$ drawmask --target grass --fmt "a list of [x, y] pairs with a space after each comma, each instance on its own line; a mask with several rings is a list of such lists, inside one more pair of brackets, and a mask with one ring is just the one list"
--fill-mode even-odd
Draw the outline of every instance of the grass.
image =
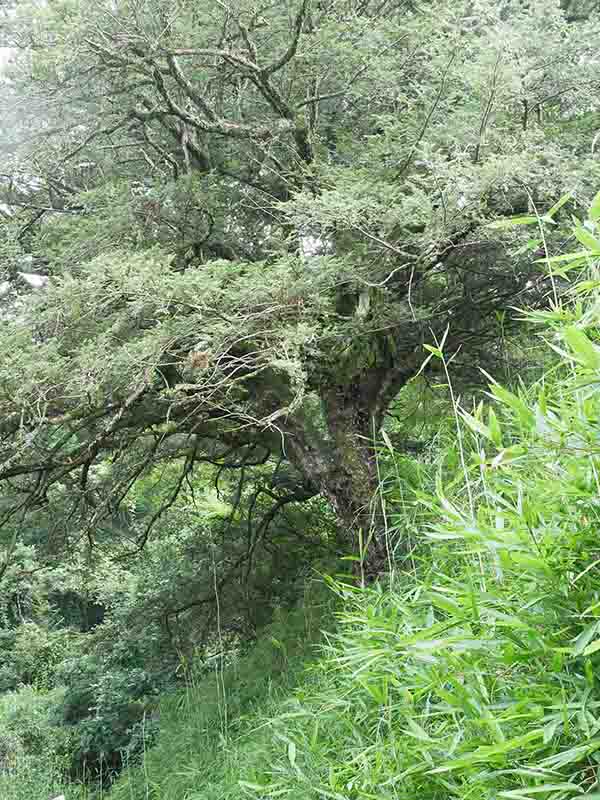
[[64, 792], [69, 800], [83, 800], [85, 792], [80, 787], [73, 785], [63, 789], [63, 778], [65, 762], [64, 749], [67, 742], [67, 733], [53, 726], [50, 711], [60, 690], [48, 691], [39, 691], [32, 687], [24, 687], [18, 691], [8, 692], [0, 696], [0, 799], [5, 800], [50, 800]]
[[190, 677], [186, 691], [164, 699], [160, 709], [161, 733], [157, 745], [144, 754], [142, 762], [125, 770], [110, 793], [111, 800], [178, 800], [196, 798], [239, 797], [238, 774], [268, 751], [270, 731], [262, 722], [277, 714], [297, 684], [302, 681], [306, 666], [316, 659], [316, 648], [322, 637], [322, 626], [334, 623], [331, 615], [332, 599], [319, 580], [308, 585], [304, 602], [294, 611], [284, 612], [268, 627], [249, 653], [222, 670], [217, 660], [211, 673], [199, 678]]

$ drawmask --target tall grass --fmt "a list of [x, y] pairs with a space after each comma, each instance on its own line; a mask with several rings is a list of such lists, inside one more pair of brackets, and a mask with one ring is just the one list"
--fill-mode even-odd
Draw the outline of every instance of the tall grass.
[[319, 579], [308, 584], [304, 600], [295, 611], [279, 613], [248, 654], [223, 669], [217, 659], [209, 673], [196, 677], [190, 672], [185, 691], [163, 700], [160, 711], [161, 732], [157, 745], [144, 754], [142, 761], [126, 769], [110, 793], [111, 800], [179, 800], [197, 798], [239, 797], [239, 776], [268, 757], [271, 738], [270, 718], [277, 716], [296, 686], [302, 682], [305, 666], [316, 658], [316, 644], [321, 640], [323, 626], [331, 627], [334, 622], [331, 615], [332, 598]]
[[44, 691], [29, 687], [24, 687], [18, 691], [4, 693], [0, 698], [0, 799], [5, 800], [49, 800], [65, 792], [68, 800], [84, 800], [86, 793], [83, 787], [73, 785], [63, 789], [66, 760], [65, 753], [68, 746], [68, 734], [52, 725], [51, 709], [60, 690]]

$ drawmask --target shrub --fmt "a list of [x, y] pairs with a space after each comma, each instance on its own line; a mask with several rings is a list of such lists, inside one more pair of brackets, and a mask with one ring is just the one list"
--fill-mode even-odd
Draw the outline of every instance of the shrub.
[[157, 691], [151, 680], [151, 676], [140, 668], [124, 667], [109, 663], [96, 653], [65, 662], [60, 674], [65, 687], [62, 702], [56, 707], [57, 719], [69, 729], [72, 742], [70, 770], [75, 777], [95, 776], [105, 778], [115, 774], [120, 768], [124, 757], [128, 758], [136, 754], [154, 735], [156, 724], [149, 716]]
[[[61, 702], [62, 691], [43, 692], [30, 687], [25, 687], [17, 691], [3, 693], [0, 699], [0, 797], [4, 800], [46, 800], [59, 794], [64, 783], [66, 770], [69, 763], [71, 742], [68, 731], [55, 723], [55, 707]], [[79, 795], [78, 787], [72, 786], [68, 796], [69, 800]]]

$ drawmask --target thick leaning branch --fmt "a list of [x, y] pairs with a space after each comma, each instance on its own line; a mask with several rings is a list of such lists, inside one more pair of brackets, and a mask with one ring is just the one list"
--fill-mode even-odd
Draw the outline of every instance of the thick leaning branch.
[[263, 75], [267, 77], [278, 71], [288, 64], [295, 56], [297, 51], [300, 38], [308, 13], [310, 6], [310, 0], [303, 0], [294, 22], [292, 39], [286, 51], [276, 60], [262, 70]]

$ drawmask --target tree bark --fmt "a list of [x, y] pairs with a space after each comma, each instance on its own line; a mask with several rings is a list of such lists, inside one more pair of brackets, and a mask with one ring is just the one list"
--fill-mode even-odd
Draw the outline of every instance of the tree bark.
[[[320, 494], [329, 501], [337, 517], [339, 526], [339, 544], [347, 556], [358, 556], [360, 560], [356, 562], [356, 574], [368, 581], [387, 571], [390, 559], [389, 546], [385, 536], [385, 523], [379, 490], [376, 451], [376, 439], [385, 409], [380, 397], [364, 375], [360, 383], [334, 386], [324, 391], [322, 405], [325, 428], [321, 435], [307, 435], [308, 426], [302, 418], [290, 423], [285, 441], [286, 456]], [[381, 381], [381, 390], [388, 392], [388, 382]], [[363, 553], [359, 552], [362, 540]]]

